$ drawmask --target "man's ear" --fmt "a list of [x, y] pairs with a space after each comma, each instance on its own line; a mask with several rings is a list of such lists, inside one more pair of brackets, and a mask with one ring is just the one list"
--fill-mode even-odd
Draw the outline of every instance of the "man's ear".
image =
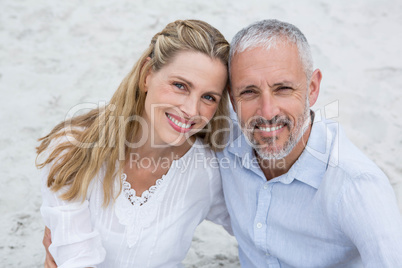
[[228, 92], [231, 104], [234, 111], [235, 112], [237, 112], [236, 109], [235, 101], [233, 96], [233, 92], [232, 92], [230, 84], [228, 84], [227, 87], [227, 92]]
[[309, 99], [310, 107], [314, 105], [317, 100], [319, 93], [320, 89], [320, 85], [322, 78], [322, 74], [320, 70], [318, 69], [316, 69], [313, 73], [310, 80], [309, 87]]

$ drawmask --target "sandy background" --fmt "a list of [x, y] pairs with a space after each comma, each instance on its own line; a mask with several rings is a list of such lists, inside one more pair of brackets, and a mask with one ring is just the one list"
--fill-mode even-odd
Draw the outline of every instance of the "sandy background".
[[[402, 132], [402, 1], [393, 0], [335, 1], [331, 4], [320, 0], [298, 1], [245, 1], [241, 0], [187, 1], [140, 0], [124, 1], [74, 1], [0, 0], [0, 215], [0, 267], [42, 267], [44, 252], [41, 244], [43, 225], [39, 212], [41, 202], [38, 172], [34, 166], [36, 139], [44, 135], [57, 123], [65, 118], [69, 110], [79, 103], [107, 101], [155, 33], [162, 29], [168, 22], [178, 19], [193, 18], [205, 20], [219, 29], [229, 41], [239, 29], [255, 21], [267, 18], [275, 18], [293, 23], [303, 31], [311, 44], [316, 67], [320, 68], [324, 75], [319, 100], [314, 108], [340, 122], [351, 139], [382, 168], [389, 177], [397, 195], [400, 209], [402, 209], [402, 168], [401, 164]], [[204, 222], [198, 229], [191, 249], [185, 262], [187, 267], [238, 267], [236, 242], [224, 232], [222, 228]]]

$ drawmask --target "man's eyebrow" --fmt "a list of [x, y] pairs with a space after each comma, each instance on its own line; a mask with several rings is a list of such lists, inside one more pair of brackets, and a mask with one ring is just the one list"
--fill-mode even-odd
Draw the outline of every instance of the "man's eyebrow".
[[[284, 86], [294, 86], [294, 83], [290, 81], [286, 80], [284, 81], [278, 82], [272, 85], [269, 85], [269, 87], [273, 87]], [[259, 88], [254, 84], [249, 84], [247, 85], [242, 85], [235, 88], [233, 89], [236, 91], [244, 89], [257, 88]]]
[[278, 82], [272, 85], [272, 87], [282, 86], [284, 85], [289, 86], [293, 86], [293, 83], [289, 81], [281, 81], [283, 82]]
[[233, 89], [236, 91], [240, 90], [245, 89], [255, 88], [256, 86], [254, 84], [250, 84], [246, 86], [239, 86]]

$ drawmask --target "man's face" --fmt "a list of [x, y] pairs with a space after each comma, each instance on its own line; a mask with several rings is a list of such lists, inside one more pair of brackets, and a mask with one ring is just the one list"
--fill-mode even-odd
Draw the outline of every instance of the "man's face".
[[310, 121], [309, 112], [310, 102], [315, 102], [316, 97], [309, 94], [310, 81], [308, 82], [295, 45], [278, 43], [276, 47], [268, 50], [259, 47], [253, 48], [237, 54], [233, 57], [231, 64], [231, 95], [234, 106], [242, 126], [243, 131], [253, 145], [259, 156], [263, 159], [281, 159], [288, 155], [303, 135]]

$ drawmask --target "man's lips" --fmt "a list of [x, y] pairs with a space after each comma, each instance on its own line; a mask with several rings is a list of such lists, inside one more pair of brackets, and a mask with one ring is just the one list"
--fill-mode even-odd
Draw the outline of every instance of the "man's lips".
[[268, 127], [270, 126], [261, 126], [257, 125], [256, 127], [261, 131], [266, 132], [271, 132], [276, 131], [283, 128], [286, 125], [284, 124], [279, 124], [281, 125], [274, 126]]
[[273, 124], [275, 125], [267, 124], [257, 124], [255, 125], [253, 130], [252, 131], [254, 134], [262, 137], [274, 137], [278, 136], [285, 130], [288, 125], [285, 123], [281, 123], [279, 124]]

